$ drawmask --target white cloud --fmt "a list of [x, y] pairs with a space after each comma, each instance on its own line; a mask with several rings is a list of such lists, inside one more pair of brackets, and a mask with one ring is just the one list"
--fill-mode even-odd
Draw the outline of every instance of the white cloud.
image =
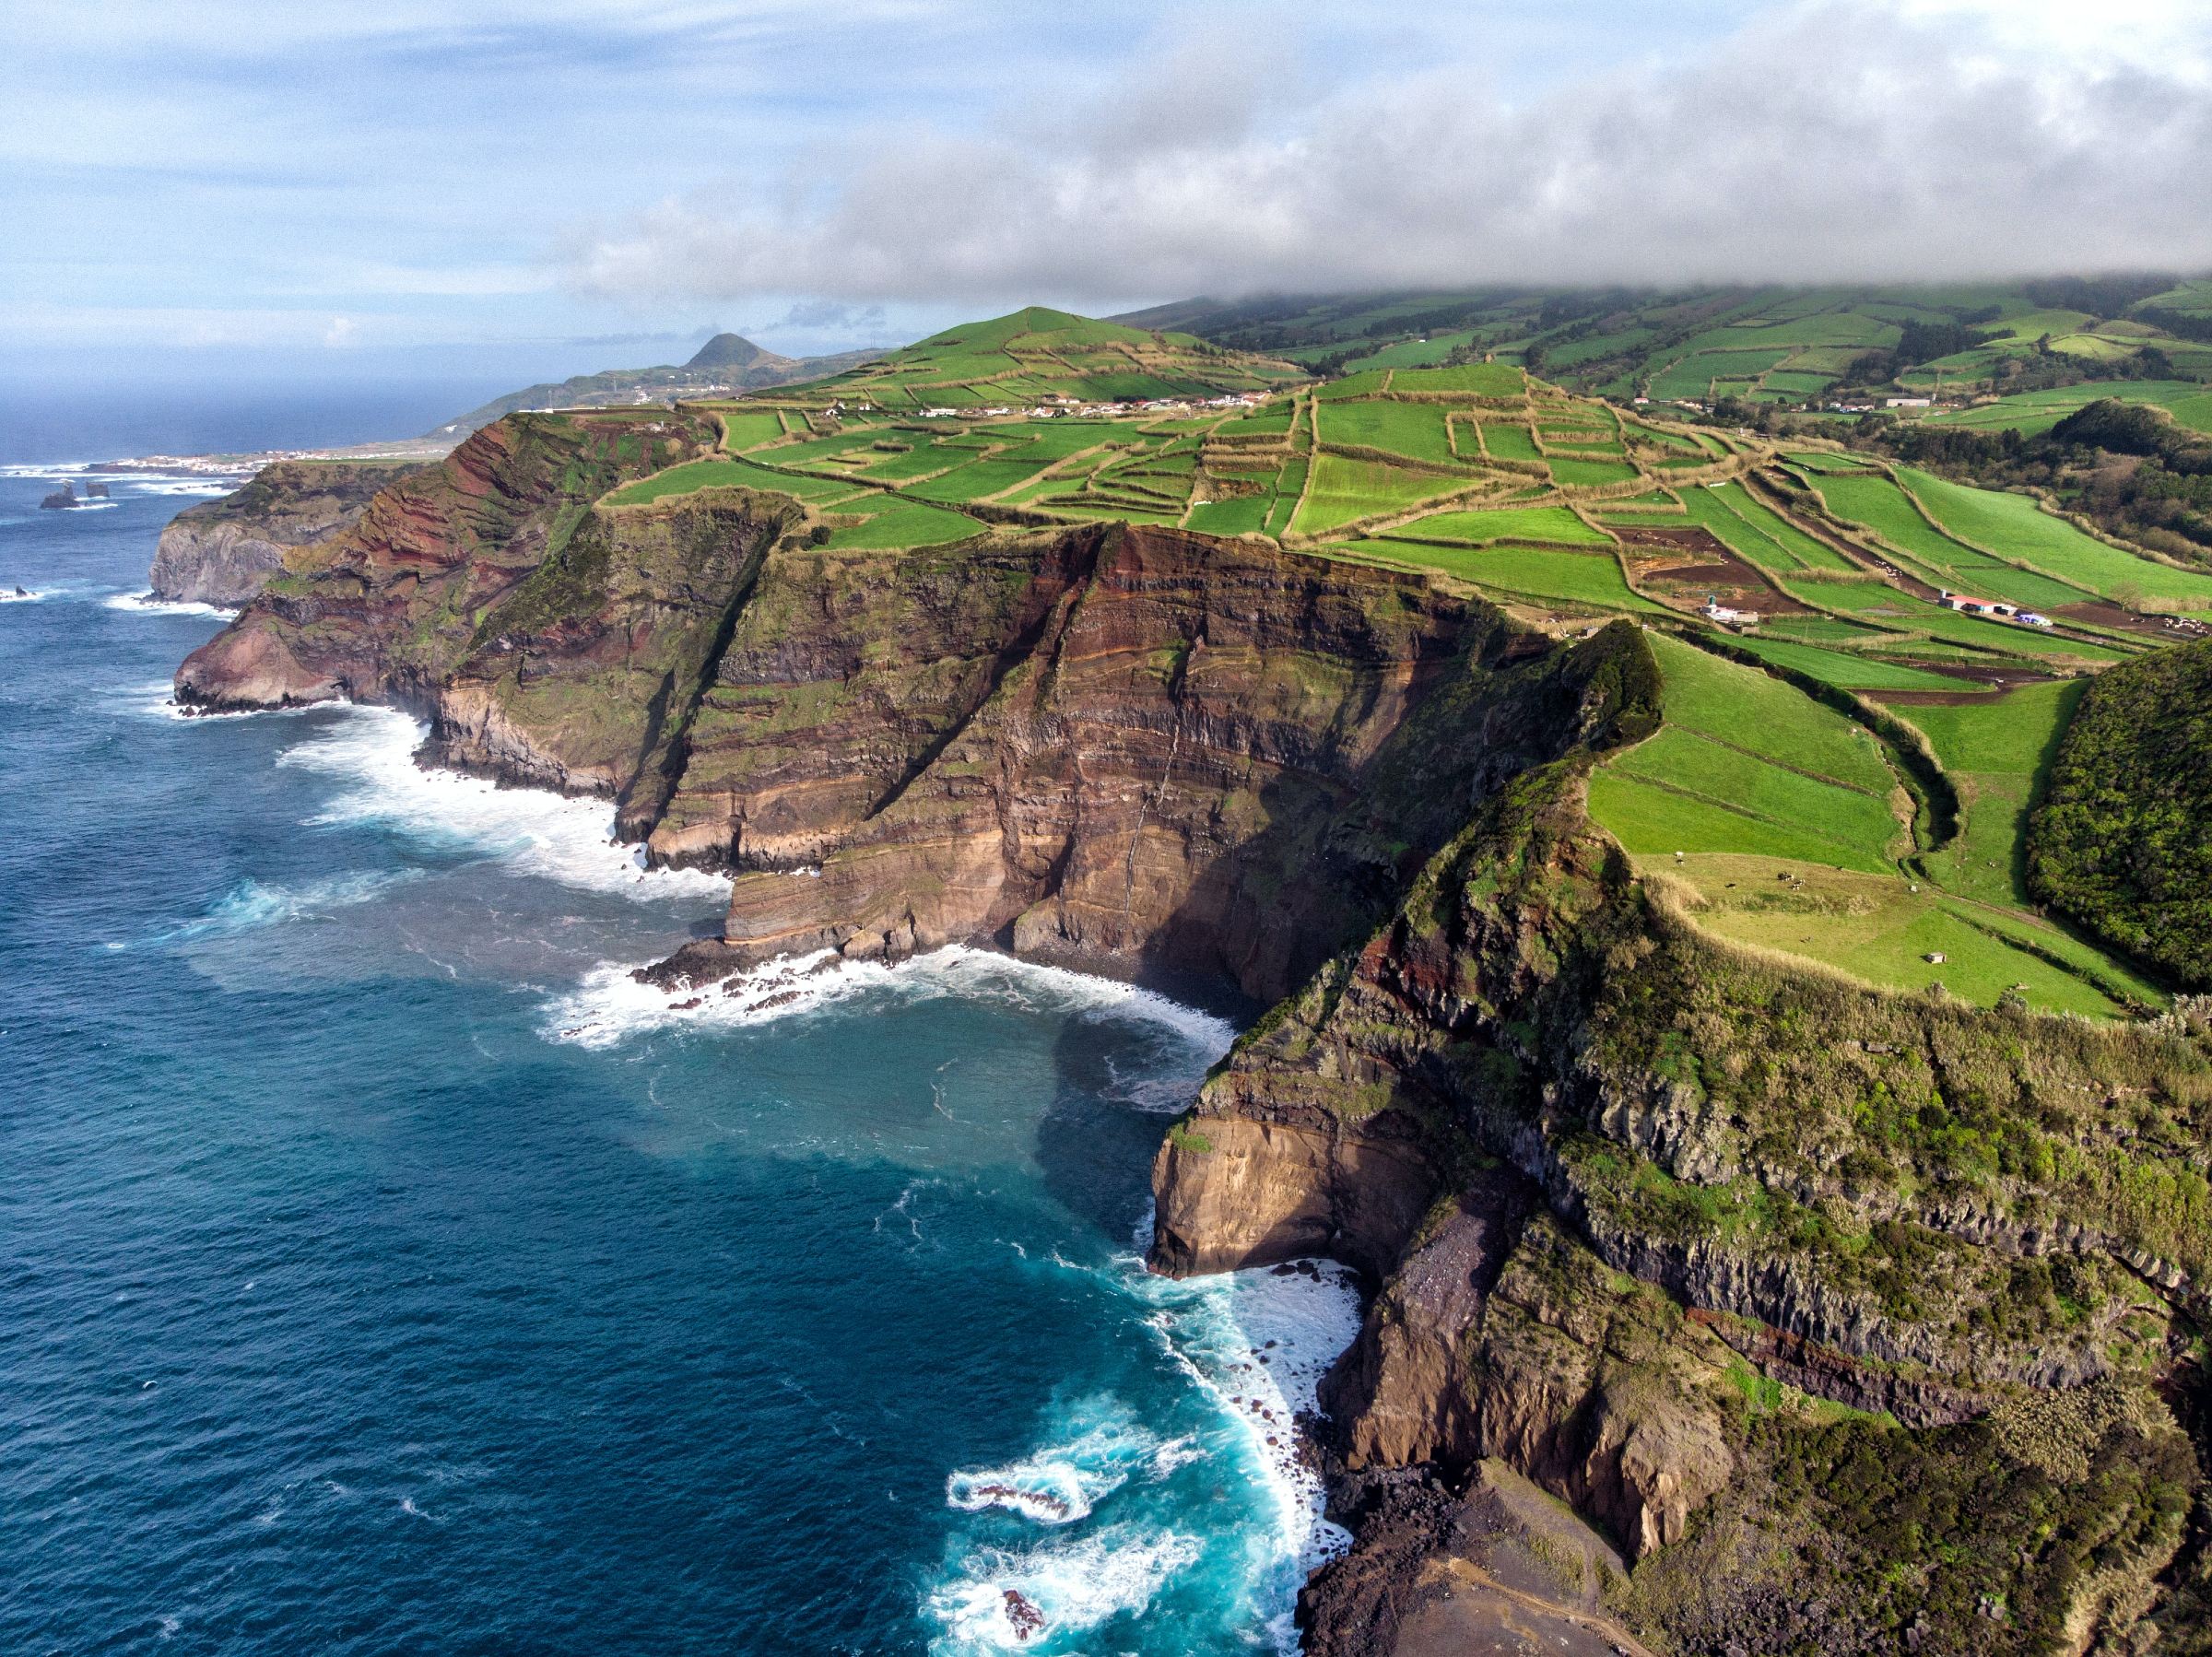
[[1945, 278], [2066, 270], [2211, 265], [2212, 23], [2206, 7], [2152, 1], [2100, 7], [2094, 32], [2057, 1], [1885, 0], [1883, 5], [1793, 5], [1692, 55], [1557, 84], [1533, 102], [1507, 103], [1474, 61], [1378, 78], [1290, 112], [1243, 90], [1206, 100], [1207, 61], [1223, 88], [1251, 86], [1229, 50], [1179, 46], [1092, 102], [1040, 123], [1033, 110], [980, 131], [867, 131], [779, 188], [671, 198], [621, 224], [577, 233], [569, 249], [570, 279], [586, 294], [715, 300], [799, 290], [850, 301], [1053, 298], [1103, 303], [1205, 292], [1443, 286], [1486, 281]]

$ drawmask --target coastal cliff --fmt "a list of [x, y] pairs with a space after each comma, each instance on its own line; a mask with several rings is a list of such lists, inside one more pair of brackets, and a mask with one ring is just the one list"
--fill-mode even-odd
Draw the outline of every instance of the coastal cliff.
[[378, 492], [422, 469], [417, 463], [282, 461], [266, 465], [241, 488], [218, 499], [199, 502], [180, 513], [162, 532], [148, 576], [153, 596], [164, 600], [240, 607], [257, 595], [291, 550], [332, 536], [357, 523]]
[[[1612, 1602], [1634, 1624], [1687, 1650], [1880, 1651], [1916, 1628], [1915, 1651], [2076, 1651], [2149, 1637], [2152, 1582], [2181, 1548], [2195, 1457], [2159, 1392], [2201, 1385], [2192, 1354], [2212, 1247], [2204, 1215], [2208, 1067], [2196, 1013], [2126, 1028], [1882, 994], [1726, 947], [1682, 919], [1582, 814], [1583, 756], [1571, 754], [1497, 795], [1412, 884], [1394, 915], [1249, 1031], [1159, 1153], [1154, 1265], [1168, 1272], [1226, 1268], [1322, 1251], [1362, 1266], [1379, 1286], [1360, 1337], [1321, 1394], [1347, 1520], [1393, 1511], [1377, 1470], [1418, 1468], [1448, 1494], [1492, 1458], [1574, 1506], [1635, 1567]], [[1430, 1543], [1381, 1573], [1359, 1554], [1317, 1579], [1304, 1607], [1319, 1651], [1384, 1651], [1372, 1598], [1417, 1592], [1453, 1556], [1444, 1521]], [[1987, 1493], [1912, 1534], [1867, 1492], [1876, 1464], [1888, 1502], [1917, 1487]]]
[[1159, 982], [1203, 981], [1265, 1007], [1159, 1150], [1152, 1265], [1175, 1275], [1332, 1255], [1373, 1290], [1362, 1334], [1324, 1384], [1317, 1441], [1356, 1547], [1310, 1585], [1301, 1611], [1312, 1653], [1503, 1650], [1533, 1616], [1570, 1650], [1886, 1651], [2187, 1651], [2204, 1595], [2201, 1333], [2212, 1263], [2212, 1069], [2204, 1006], [2127, 1026], [1886, 993], [1713, 939], [1662, 880], [1644, 879], [1583, 808], [1589, 770], [1665, 723], [1667, 687], [1643, 632], [1624, 621], [1562, 641], [1429, 577], [1136, 523], [1006, 528], [908, 550], [840, 546], [828, 515], [784, 494], [712, 486], [659, 499], [621, 487], [713, 448], [712, 420], [653, 414], [510, 417], [379, 496], [350, 529], [302, 548], [176, 681], [186, 705], [237, 709], [347, 697], [405, 705], [431, 723], [427, 758], [503, 780], [605, 796], [652, 861], [732, 874], [724, 924], [648, 974], [686, 997], [774, 957], [824, 951], [889, 961], [956, 941]]

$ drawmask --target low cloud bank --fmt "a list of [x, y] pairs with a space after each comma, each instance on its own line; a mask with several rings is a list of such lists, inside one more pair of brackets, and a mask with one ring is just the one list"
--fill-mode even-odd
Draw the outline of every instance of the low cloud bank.
[[1106, 97], [1045, 119], [1027, 109], [981, 132], [865, 132], [772, 193], [669, 200], [627, 222], [578, 232], [566, 256], [571, 285], [586, 294], [713, 300], [798, 291], [849, 304], [1056, 297], [1101, 306], [1184, 294], [1526, 283], [1957, 279], [2067, 271], [2212, 267], [2212, 218], [2203, 196], [2212, 168], [2212, 18], [2165, 7], [2093, 44], [2065, 27], [2023, 28], [2024, 12], [1937, 0], [1882, 0], [1881, 4], [1794, 6], [1765, 17], [1698, 57], [1587, 78], [1514, 104], [1493, 92], [1478, 62], [1442, 65], [1300, 104], [1259, 91], [1225, 42], [1190, 42], [1138, 65]]

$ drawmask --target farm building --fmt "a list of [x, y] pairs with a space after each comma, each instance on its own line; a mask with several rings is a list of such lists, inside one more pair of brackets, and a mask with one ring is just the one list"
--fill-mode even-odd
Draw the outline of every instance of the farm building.
[[1700, 613], [1707, 618], [1724, 625], [1745, 627], [1757, 626], [1760, 618], [1757, 611], [1741, 610], [1720, 605], [1716, 596], [1710, 595]]

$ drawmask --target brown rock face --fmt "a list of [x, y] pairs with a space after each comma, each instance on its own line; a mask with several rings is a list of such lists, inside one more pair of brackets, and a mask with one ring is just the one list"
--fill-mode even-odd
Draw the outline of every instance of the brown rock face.
[[1335, 1132], [1237, 1118], [1212, 1118], [1201, 1128], [1171, 1135], [1158, 1154], [1154, 1186], [1167, 1201], [1156, 1215], [1153, 1268], [1178, 1276], [1265, 1265], [1314, 1255], [1336, 1258], [1378, 1276], [1396, 1263], [1431, 1201], [1438, 1179], [1418, 1144], [1403, 1138]]
[[896, 557], [781, 549], [768, 560], [694, 722], [683, 779], [650, 843], [655, 858], [737, 869], [724, 939], [679, 956], [670, 972], [695, 981], [778, 955], [821, 949], [891, 959], [953, 941], [991, 938], [1024, 955], [1129, 973], [1166, 968], [1226, 980], [1257, 999], [1278, 995], [1374, 914], [1421, 847], [1434, 843], [1487, 775], [1543, 733], [1443, 718], [1509, 671], [1517, 639], [1496, 613], [1408, 577], [1175, 532], [1112, 525], [1002, 539]]
[[423, 468], [417, 463], [286, 461], [271, 464], [232, 494], [185, 509], [163, 530], [148, 578], [155, 597], [235, 607], [255, 597], [294, 548], [329, 538], [357, 523], [378, 492]]
[[[339, 697], [429, 706], [438, 685], [472, 648], [477, 621], [571, 535], [590, 502], [611, 487], [701, 449], [713, 436], [703, 420], [665, 413], [654, 417], [517, 416], [477, 433], [442, 463], [381, 490], [349, 530], [295, 549], [231, 628], [185, 661], [175, 680], [180, 702], [213, 708], [246, 708]], [[281, 650], [242, 644], [247, 634], [265, 634]]]

